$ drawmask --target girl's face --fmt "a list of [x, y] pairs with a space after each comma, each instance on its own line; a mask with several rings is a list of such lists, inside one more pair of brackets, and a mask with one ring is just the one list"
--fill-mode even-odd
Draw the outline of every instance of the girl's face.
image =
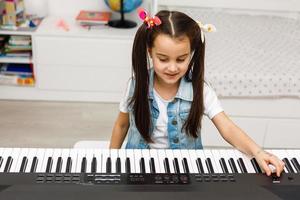
[[157, 80], [162, 83], [170, 85], [176, 84], [179, 82], [180, 78], [184, 76], [187, 71], [191, 56], [190, 44], [189, 37], [185, 36], [178, 38], [172, 38], [168, 35], [163, 34], [159, 34], [154, 41], [153, 49], [149, 49], [150, 58], [152, 58], [154, 70], [156, 75]]

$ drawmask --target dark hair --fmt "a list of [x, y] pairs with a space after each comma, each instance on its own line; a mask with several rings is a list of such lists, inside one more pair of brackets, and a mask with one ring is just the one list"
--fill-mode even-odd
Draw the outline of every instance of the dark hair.
[[176, 11], [170, 11], [162, 10], [155, 15], [159, 17], [162, 23], [161, 25], [150, 28], [144, 23], [139, 27], [135, 36], [132, 53], [132, 60], [133, 74], [135, 82], [134, 92], [130, 104], [133, 108], [133, 112], [137, 129], [147, 142], [152, 142], [150, 135], [151, 117], [150, 107], [148, 98], [149, 82], [149, 75], [148, 69], [150, 68], [147, 53], [147, 49], [153, 47], [154, 41], [159, 34], [166, 34], [174, 38], [178, 38], [186, 35], [189, 38], [191, 46], [191, 52], [194, 52], [188, 67], [188, 69], [184, 77], [186, 80], [192, 82], [193, 90], [193, 99], [188, 117], [183, 126], [187, 134], [197, 138], [197, 134], [201, 128], [201, 123], [204, 109], [203, 100], [204, 70], [205, 43], [201, 43], [201, 30], [197, 23], [190, 17], [183, 13]]

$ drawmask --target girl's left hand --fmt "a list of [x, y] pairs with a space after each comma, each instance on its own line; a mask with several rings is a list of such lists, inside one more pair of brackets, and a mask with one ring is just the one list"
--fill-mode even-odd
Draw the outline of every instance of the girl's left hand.
[[284, 162], [278, 158], [278, 157], [273, 154], [263, 150], [259, 150], [256, 154], [255, 156], [254, 156], [261, 168], [265, 171], [268, 176], [270, 176], [272, 172], [271, 168], [269, 166], [270, 164], [274, 166], [276, 170], [276, 176], [277, 174], [278, 178], [283, 170], [284, 166]]

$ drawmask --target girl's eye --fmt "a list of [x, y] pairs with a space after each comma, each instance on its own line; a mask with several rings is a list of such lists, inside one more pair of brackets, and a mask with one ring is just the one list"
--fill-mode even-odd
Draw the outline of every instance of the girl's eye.
[[158, 59], [162, 62], [167, 62], [167, 59]]
[[186, 60], [184, 59], [178, 59], [177, 62], [184, 62]]

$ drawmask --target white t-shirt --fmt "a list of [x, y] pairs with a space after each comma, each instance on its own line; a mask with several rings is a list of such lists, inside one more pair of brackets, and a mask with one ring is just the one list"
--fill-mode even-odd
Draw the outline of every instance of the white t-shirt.
[[[152, 139], [154, 143], [149, 144], [150, 148], [168, 148], [169, 146], [168, 140], [167, 125], [168, 121], [167, 110], [168, 103], [172, 101], [173, 100], [164, 100], [154, 89], [153, 91], [154, 97], [157, 103], [159, 111], [159, 116], [156, 123], [156, 127], [154, 127], [153, 136], [152, 134]], [[221, 106], [216, 94], [212, 88], [211, 86], [210, 86], [206, 83], [204, 83], [204, 115], [208, 116], [211, 119], [216, 115], [224, 110]], [[124, 113], [128, 113], [128, 99], [131, 81], [131, 78], [128, 82], [126, 91], [124, 96], [119, 105], [119, 110]]]

